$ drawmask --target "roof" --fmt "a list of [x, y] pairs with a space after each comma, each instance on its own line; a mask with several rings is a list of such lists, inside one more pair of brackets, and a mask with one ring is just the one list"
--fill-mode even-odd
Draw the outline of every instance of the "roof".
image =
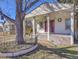
[[63, 4], [57, 3], [53, 4], [55, 3], [51, 4], [53, 3], [46, 4], [48, 3], [44, 4], [37, 8], [33, 11], [24, 17], [26, 18], [35, 16], [45, 14], [57, 11], [62, 10], [68, 9], [74, 6], [69, 4]]

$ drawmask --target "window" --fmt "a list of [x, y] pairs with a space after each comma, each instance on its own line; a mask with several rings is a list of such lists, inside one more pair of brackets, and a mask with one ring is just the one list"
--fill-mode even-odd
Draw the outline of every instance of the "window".
[[66, 29], [70, 30], [71, 28], [71, 20], [70, 19], [66, 19], [65, 22], [65, 29]]
[[11, 25], [10, 30], [15, 30], [15, 26], [13, 25]]

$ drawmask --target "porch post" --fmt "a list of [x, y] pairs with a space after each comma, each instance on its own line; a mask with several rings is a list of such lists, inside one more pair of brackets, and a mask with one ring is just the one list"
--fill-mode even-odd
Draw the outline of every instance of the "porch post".
[[33, 37], [35, 40], [35, 21], [34, 17], [32, 21], [33, 27], [32, 26], [33, 31]]
[[36, 27], [37, 29], [36, 24], [36, 20], [34, 16], [32, 23], [33, 23], [33, 37], [35, 40], [35, 44], [37, 44], [37, 35], [36, 34], [37, 30]]
[[71, 45], [73, 45], [74, 41], [74, 13], [72, 12], [70, 13], [71, 17]]
[[25, 39], [26, 36], [26, 19], [24, 19], [23, 22], [23, 35]]
[[50, 22], [49, 15], [45, 16], [47, 17], [47, 40], [50, 40]]

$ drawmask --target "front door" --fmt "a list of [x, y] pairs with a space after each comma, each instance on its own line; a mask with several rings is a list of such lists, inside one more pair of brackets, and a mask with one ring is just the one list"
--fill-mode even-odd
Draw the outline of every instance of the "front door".
[[50, 20], [50, 32], [54, 32], [54, 28], [55, 24], [54, 26], [54, 20]]
[[[54, 26], [54, 20], [50, 20], [50, 32], [54, 32], [54, 28], [55, 24]], [[47, 21], [45, 21], [45, 32], [47, 32], [48, 24], [47, 26]]]
[[47, 27], [48, 29], [47, 25], [47, 21], [45, 21], [45, 32], [47, 32]]

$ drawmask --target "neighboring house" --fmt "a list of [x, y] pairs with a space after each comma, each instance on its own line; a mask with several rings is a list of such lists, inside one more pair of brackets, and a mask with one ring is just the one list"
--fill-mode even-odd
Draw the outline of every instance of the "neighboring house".
[[0, 27], [0, 36], [4, 35], [3, 34], [3, 29], [1, 25]]
[[15, 34], [15, 24], [12, 22], [8, 20], [7, 19], [3, 27], [4, 28], [4, 32], [8, 33], [9, 34]]
[[3, 32], [3, 29], [1, 25], [0, 28], [0, 32]]

